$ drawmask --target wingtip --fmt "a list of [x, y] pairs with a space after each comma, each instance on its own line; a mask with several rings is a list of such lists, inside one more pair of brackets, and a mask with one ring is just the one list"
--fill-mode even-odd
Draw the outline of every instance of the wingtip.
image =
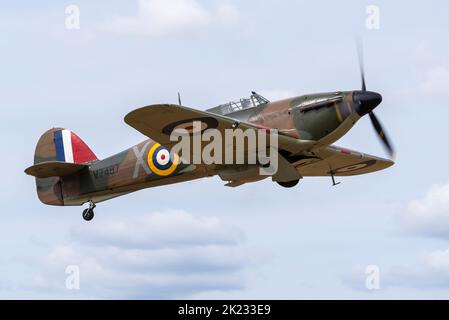
[[391, 167], [395, 165], [395, 163], [394, 159], [384, 159], [384, 163], [386, 164], [385, 167], [385, 169]]
[[24, 172], [26, 175], [31, 175], [30, 170], [31, 167], [29, 167], [25, 169]]
[[151, 105], [148, 105], [137, 108], [129, 112], [124, 116], [124, 120], [126, 123], [135, 116], [143, 111], [151, 109], [173, 107], [179, 107], [179, 105], [171, 104], [155, 104]]

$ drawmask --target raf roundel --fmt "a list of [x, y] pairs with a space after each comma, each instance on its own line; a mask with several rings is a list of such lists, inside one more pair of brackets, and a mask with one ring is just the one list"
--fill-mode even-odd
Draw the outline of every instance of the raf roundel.
[[334, 173], [338, 174], [339, 173], [346, 173], [356, 171], [373, 165], [376, 164], [376, 160], [369, 160], [367, 161], [343, 167], [340, 168], [335, 170]]
[[175, 171], [177, 167], [179, 162], [179, 158], [177, 154], [173, 154], [173, 160], [168, 149], [164, 147], [157, 143], [151, 147], [149, 151], [147, 161], [151, 171], [160, 176], [167, 176], [171, 174]]
[[[170, 135], [177, 130], [181, 129], [186, 131], [188, 135], [192, 135], [198, 133], [202, 133], [208, 129], [214, 129], [218, 127], [218, 120], [214, 118], [210, 117], [198, 117], [200, 118], [195, 118], [182, 120], [174, 122], [166, 126], [162, 130], [162, 132], [167, 135]], [[182, 135], [184, 134], [179, 134]]]

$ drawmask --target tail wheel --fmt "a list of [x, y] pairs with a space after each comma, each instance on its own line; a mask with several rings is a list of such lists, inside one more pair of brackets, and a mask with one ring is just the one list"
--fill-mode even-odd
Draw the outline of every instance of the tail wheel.
[[94, 213], [93, 209], [92, 209], [86, 208], [88, 209], [84, 209], [82, 215], [84, 220], [87, 221], [91, 221], [94, 217]]
[[292, 180], [294, 181], [284, 182], [278, 182], [280, 181], [276, 182], [281, 186], [285, 188], [291, 188], [296, 186], [299, 182], [299, 180]]

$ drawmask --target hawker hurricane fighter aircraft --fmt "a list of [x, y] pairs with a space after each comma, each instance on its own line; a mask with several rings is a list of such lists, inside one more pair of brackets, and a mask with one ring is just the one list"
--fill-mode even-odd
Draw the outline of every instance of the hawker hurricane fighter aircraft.
[[175, 144], [169, 137], [177, 129], [182, 129], [194, 136], [193, 123], [199, 124], [201, 133], [213, 128], [222, 134], [226, 129], [259, 130], [277, 130], [278, 141], [276, 154], [278, 162], [277, 171], [269, 177], [283, 187], [294, 187], [303, 177], [330, 176], [335, 186], [335, 176], [347, 176], [364, 174], [384, 169], [393, 165], [394, 161], [331, 145], [350, 130], [359, 119], [368, 115], [378, 135], [391, 156], [394, 151], [373, 111], [381, 102], [382, 98], [380, 94], [366, 90], [363, 68], [361, 62], [362, 90], [312, 94], [271, 102], [253, 91], [251, 97], [202, 111], [176, 104], [161, 104], [147, 106], [130, 112], [125, 118], [125, 122], [146, 136], [147, 140], [108, 158], [99, 160], [87, 145], [72, 131], [61, 128], [53, 128], [42, 135], [35, 150], [34, 165], [26, 169], [26, 173], [36, 178], [38, 198], [47, 205], [65, 206], [90, 204], [83, 212], [83, 218], [88, 221], [94, 217], [94, 204], [142, 189], [218, 175], [228, 186], [233, 187], [267, 178], [257, 170], [261, 165], [242, 163], [237, 164], [197, 163], [193, 164], [183, 160], [183, 156], [170, 152]]

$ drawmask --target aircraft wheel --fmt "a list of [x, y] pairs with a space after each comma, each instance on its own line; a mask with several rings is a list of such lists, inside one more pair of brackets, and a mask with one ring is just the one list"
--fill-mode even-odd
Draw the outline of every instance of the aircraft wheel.
[[283, 182], [278, 182], [280, 181], [276, 182], [281, 186], [285, 188], [291, 188], [296, 186], [299, 182], [299, 180], [293, 180], [295, 181]]
[[93, 209], [84, 209], [82, 215], [84, 220], [87, 221], [91, 221], [94, 217], [94, 213]]

